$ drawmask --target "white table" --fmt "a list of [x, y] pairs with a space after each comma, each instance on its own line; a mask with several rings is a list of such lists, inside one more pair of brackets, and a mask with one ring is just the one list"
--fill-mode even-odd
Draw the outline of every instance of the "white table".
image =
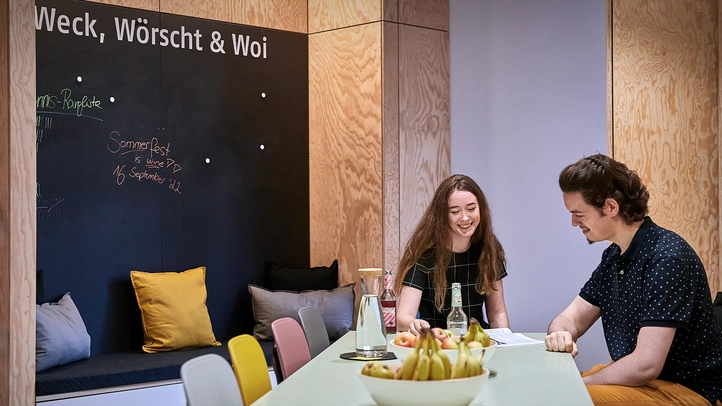
[[[499, 347], [485, 366], [498, 373], [490, 378], [472, 405], [482, 406], [559, 405], [585, 406], [592, 403], [571, 354], [547, 352], [544, 345]], [[282, 406], [297, 405], [359, 405], [370, 406], [375, 404], [362, 385], [357, 375], [365, 362], [339, 359], [339, 354], [354, 351], [355, 332], [349, 332], [295, 373], [253, 404], [261, 406], [268, 405]], [[544, 334], [526, 334], [533, 338], [543, 340]], [[396, 360], [387, 362], [400, 362]]]

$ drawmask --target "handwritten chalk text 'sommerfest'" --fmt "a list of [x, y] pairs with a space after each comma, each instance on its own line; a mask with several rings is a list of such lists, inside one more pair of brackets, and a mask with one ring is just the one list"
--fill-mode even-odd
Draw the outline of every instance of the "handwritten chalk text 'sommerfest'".
[[[210, 41], [204, 41], [204, 34], [198, 29], [189, 29], [183, 25], [175, 29], [155, 27], [150, 25], [148, 19], [142, 18], [125, 18], [113, 17], [115, 32], [115, 39], [119, 42], [135, 43], [199, 51], [203, 51], [207, 49], [216, 54], [226, 54], [226, 41], [220, 31], [211, 32]], [[96, 28], [97, 19], [91, 17], [90, 13], [86, 12], [78, 16], [69, 16], [60, 12], [55, 7], [35, 6], [35, 26], [36, 30], [51, 32], [55, 31], [65, 34], [72, 34], [83, 37], [97, 38], [101, 44], [105, 42], [105, 33]], [[266, 59], [268, 54], [266, 35], [257, 40], [249, 35], [231, 33], [231, 41], [228, 45], [229, 51], [236, 55], [262, 59]]]

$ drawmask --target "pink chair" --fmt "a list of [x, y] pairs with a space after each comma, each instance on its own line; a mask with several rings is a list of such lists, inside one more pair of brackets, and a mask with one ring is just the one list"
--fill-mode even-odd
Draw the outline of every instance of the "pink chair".
[[272, 330], [275, 344], [277, 348], [278, 357], [284, 380], [312, 359], [305, 335], [302, 328], [298, 322], [289, 317], [285, 317], [276, 320], [272, 322]]

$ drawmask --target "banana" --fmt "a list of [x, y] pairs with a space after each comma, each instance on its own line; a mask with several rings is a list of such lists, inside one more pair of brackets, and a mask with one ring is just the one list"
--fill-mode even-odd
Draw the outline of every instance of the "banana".
[[469, 358], [467, 354], [467, 349], [465, 341], [461, 341], [459, 347], [457, 359], [455, 364], [453, 365], [451, 375], [451, 379], [465, 378], [468, 374], [468, 370]]
[[440, 357], [438, 353], [435, 353], [430, 356], [430, 365], [429, 380], [443, 380], [445, 377], [445, 371], [443, 362]]
[[402, 365], [399, 369], [396, 374], [395, 379], [407, 380], [411, 380], [417, 368], [418, 361], [421, 348], [424, 340], [420, 336], [416, 342], [413, 351], [407, 356]]
[[452, 365], [448, 356], [445, 351], [442, 350], [437, 340], [433, 340], [434, 348], [435, 353], [439, 356], [443, 365], [444, 369], [444, 379], [450, 379], [451, 375]]
[[470, 321], [469, 327], [466, 333], [463, 337], [463, 341], [467, 343], [467, 344], [472, 341], [477, 341], [481, 343], [484, 348], [490, 345], [490, 338], [487, 332], [482, 328], [480, 324], [476, 319], [472, 317]]
[[419, 357], [419, 361], [418, 362], [412, 378], [413, 380], [424, 381], [429, 379], [430, 367], [430, 359], [427, 353], [423, 352]]
[[451, 377], [452, 365], [448, 356], [445, 351], [441, 350], [437, 342], [436, 344], [437, 348], [437, 352], [444, 366], [444, 379], [450, 379]]
[[480, 361], [472, 355], [468, 347], [466, 349], [469, 362], [468, 370], [468, 376], [470, 377], [480, 375], [482, 371]]

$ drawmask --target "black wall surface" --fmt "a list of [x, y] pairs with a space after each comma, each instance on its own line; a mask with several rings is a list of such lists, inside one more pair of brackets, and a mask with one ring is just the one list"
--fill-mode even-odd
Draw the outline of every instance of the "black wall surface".
[[[252, 330], [253, 320], [247, 283], [262, 284], [263, 261], [306, 267], [309, 263], [308, 120], [308, 44], [306, 35], [78, 1], [60, 0], [36, 0], [37, 61], [37, 159], [38, 164], [37, 267], [44, 270], [45, 301], [54, 301], [70, 290], [92, 337], [92, 354], [140, 348], [143, 340], [139, 312], [129, 277], [130, 270], [175, 272], [206, 265], [207, 302], [216, 337], [221, 340]], [[134, 27], [132, 40], [122, 26]]]

